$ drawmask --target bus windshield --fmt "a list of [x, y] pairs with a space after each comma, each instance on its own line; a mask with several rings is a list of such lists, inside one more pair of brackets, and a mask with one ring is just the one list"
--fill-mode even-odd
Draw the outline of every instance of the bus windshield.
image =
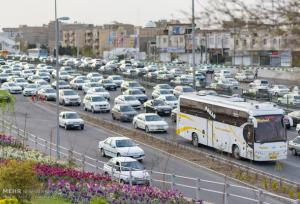
[[257, 116], [256, 118], [258, 126], [255, 130], [255, 142], [259, 143], [278, 142], [282, 141], [286, 141], [286, 135], [284, 126], [283, 117], [282, 115], [269, 115], [265, 116]]

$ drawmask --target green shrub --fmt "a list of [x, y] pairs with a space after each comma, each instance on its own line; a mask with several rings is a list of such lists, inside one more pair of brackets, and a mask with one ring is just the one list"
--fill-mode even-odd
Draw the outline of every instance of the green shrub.
[[92, 198], [90, 202], [90, 204], [108, 204], [108, 203], [104, 198], [100, 197], [97, 198], [97, 197], [93, 198]]
[[272, 184], [272, 189], [273, 191], [277, 191], [278, 189], [278, 182], [277, 181], [273, 181]]
[[298, 200], [300, 200], [300, 192], [298, 192], [297, 197]]
[[5, 197], [14, 197], [18, 199], [22, 204], [26, 201], [30, 201], [32, 197], [40, 190], [41, 186], [40, 182], [39, 182], [34, 170], [34, 162], [30, 161], [22, 161], [10, 160], [0, 165], [0, 196]]
[[19, 201], [15, 198], [7, 198], [3, 199], [0, 199], [0, 204], [19, 204]]
[[262, 183], [263, 188], [268, 189], [268, 179], [267, 178], [263, 178]]
[[288, 192], [287, 191], [287, 188], [285, 184], [282, 184], [281, 188], [281, 192], [284, 193]]
[[291, 188], [290, 188], [288, 193], [289, 193], [290, 198], [293, 199], [294, 199], [295, 195], [295, 193], [293, 189]]

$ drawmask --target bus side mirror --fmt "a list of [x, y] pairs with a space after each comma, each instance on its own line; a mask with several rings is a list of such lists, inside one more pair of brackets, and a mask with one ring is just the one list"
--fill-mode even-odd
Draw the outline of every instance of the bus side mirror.
[[256, 127], [257, 129], [258, 125], [256, 118], [252, 117], [249, 117], [248, 123], [252, 124], [255, 129]]

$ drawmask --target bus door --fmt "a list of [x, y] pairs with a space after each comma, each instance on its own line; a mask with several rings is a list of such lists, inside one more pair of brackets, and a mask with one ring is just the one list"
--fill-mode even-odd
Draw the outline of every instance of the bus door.
[[243, 129], [243, 135], [244, 139], [246, 142], [246, 155], [243, 155], [247, 158], [250, 159], [254, 159], [254, 129], [253, 125], [247, 124], [249, 125], [246, 125]]
[[214, 121], [210, 119], [207, 119], [207, 145], [211, 147], [213, 147], [213, 143], [214, 137], [213, 139], [214, 135], [214, 126], [213, 128], [214, 124]]

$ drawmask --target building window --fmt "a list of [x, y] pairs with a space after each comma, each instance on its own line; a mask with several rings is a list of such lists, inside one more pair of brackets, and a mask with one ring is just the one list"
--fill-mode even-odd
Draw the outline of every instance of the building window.
[[252, 45], [253, 47], [256, 43], [256, 40], [254, 39], [252, 39]]
[[209, 43], [212, 44], [214, 43], [214, 38], [210, 37], [212, 38], [209, 38]]
[[273, 39], [273, 45], [276, 45], [277, 43], [277, 39]]
[[238, 46], [239, 44], [239, 40], [235, 40], [235, 45]]
[[247, 40], [243, 40], [243, 46], [247, 46]]
[[263, 39], [263, 44], [266, 45], [267, 44], [267, 40], [265, 39]]
[[183, 41], [183, 37], [180, 37], [180, 42], [182, 45]]
[[163, 43], [166, 43], [167, 41], [167, 39], [165, 38], [163, 38]]

